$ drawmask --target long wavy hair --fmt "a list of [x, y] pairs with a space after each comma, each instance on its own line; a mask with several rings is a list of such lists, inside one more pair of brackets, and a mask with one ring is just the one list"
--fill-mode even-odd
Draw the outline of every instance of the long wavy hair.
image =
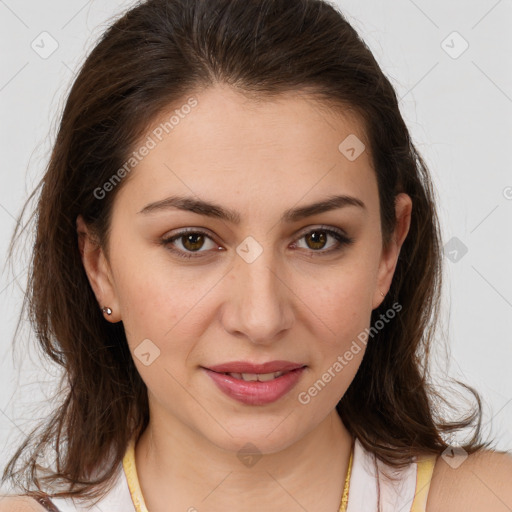
[[[84, 270], [78, 247], [76, 219], [80, 213], [106, 249], [113, 204], [126, 179], [100, 200], [94, 192], [126, 162], [137, 143], [161, 112], [196, 92], [222, 82], [258, 100], [300, 89], [318, 97], [329, 109], [348, 105], [363, 121], [378, 184], [383, 240], [386, 246], [395, 225], [394, 198], [403, 191], [413, 199], [411, 226], [401, 250], [391, 288], [382, 304], [372, 312], [372, 326], [395, 301], [402, 305], [401, 313], [368, 341], [366, 352], [355, 378], [336, 408], [348, 431], [381, 460], [397, 468], [409, 463], [416, 454], [439, 454], [448, 446], [446, 436], [469, 427], [473, 435], [462, 447], [470, 454], [484, 447], [481, 436], [482, 405], [477, 392], [459, 382], [474, 395], [476, 404], [467, 415], [449, 422], [440, 411], [443, 397], [431, 382], [429, 359], [439, 312], [442, 265], [442, 247], [433, 186], [427, 167], [413, 144], [401, 114], [395, 90], [358, 34], [336, 8], [321, 0], [149, 0], [136, 5], [110, 25], [83, 64], [69, 92], [45, 175], [30, 197], [38, 201], [34, 212], [35, 242], [30, 263], [28, 287], [22, 312], [27, 314], [45, 355], [62, 368], [61, 400], [49, 418], [36, 427], [7, 464], [2, 477], [28, 494], [43, 491], [57, 497], [98, 498], [109, 489], [130, 438], [143, 432], [149, 421], [147, 390], [133, 363], [122, 323], [105, 322]], [[54, 452], [54, 464], [44, 470], [39, 463], [41, 453]], [[19, 228], [13, 235], [12, 245], [20, 238]]]

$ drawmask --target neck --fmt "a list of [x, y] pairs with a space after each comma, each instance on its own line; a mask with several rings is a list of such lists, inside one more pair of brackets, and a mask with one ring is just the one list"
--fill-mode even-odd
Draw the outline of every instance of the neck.
[[236, 510], [253, 511], [285, 510], [289, 511], [320, 510], [338, 512], [353, 441], [335, 409], [320, 424], [298, 441], [276, 452], [262, 455], [259, 459], [246, 459], [242, 462], [235, 452], [222, 449], [180, 422], [165, 422], [151, 421], [137, 443], [135, 450], [136, 465], [141, 488], [148, 510], [155, 512], [171, 510], [181, 510], [191, 512]]

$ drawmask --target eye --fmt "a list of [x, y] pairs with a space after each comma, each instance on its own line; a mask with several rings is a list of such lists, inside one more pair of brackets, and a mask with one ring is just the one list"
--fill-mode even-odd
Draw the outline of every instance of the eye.
[[200, 254], [196, 255], [193, 253], [202, 253], [219, 247], [206, 232], [192, 228], [192, 229], [183, 230], [170, 237], [167, 237], [161, 240], [161, 244], [163, 245], [172, 252], [183, 258], [192, 258], [200, 256]]
[[336, 229], [332, 228], [318, 227], [305, 233], [298, 239], [299, 241], [304, 240], [305, 246], [300, 246], [298, 242], [293, 244], [295, 247], [304, 248], [313, 252], [323, 254], [336, 252], [353, 243], [354, 239], [347, 236], [342, 232]]

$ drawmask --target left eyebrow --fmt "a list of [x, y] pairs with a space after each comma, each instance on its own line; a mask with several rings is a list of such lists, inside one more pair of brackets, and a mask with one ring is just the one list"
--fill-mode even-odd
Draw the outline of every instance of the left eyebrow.
[[[185, 196], [172, 196], [162, 200], [148, 204], [142, 210], [137, 213], [142, 214], [148, 214], [153, 212], [175, 208], [180, 210], [193, 212], [200, 215], [217, 218], [235, 224], [239, 224], [241, 217], [239, 213], [233, 210], [224, 208], [219, 205], [194, 198]], [[292, 223], [311, 216], [332, 210], [352, 206], [366, 210], [366, 206], [363, 201], [356, 197], [345, 195], [335, 195], [324, 200], [300, 207], [286, 210], [282, 215], [281, 222]]]
[[356, 197], [344, 195], [335, 195], [325, 200], [301, 207], [285, 211], [282, 217], [282, 221], [289, 222], [295, 222], [302, 219], [318, 214], [332, 210], [350, 206], [354, 206], [366, 210], [366, 206], [363, 201]]

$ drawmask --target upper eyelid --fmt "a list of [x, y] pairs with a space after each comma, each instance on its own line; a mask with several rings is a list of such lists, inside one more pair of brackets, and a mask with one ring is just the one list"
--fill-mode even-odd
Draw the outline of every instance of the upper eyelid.
[[314, 226], [309, 226], [298, 231], [295, 235], [296, 236], [303, 236], [308, 233], [312, 231], [318, 230], [319, 231], [331, 231], [348, 237], [348, 234], [342, 229], [334, 226], [322, 225], [312, 225]]
[[202, 234], [207, 236], [211, 239], [217, 243], [214, 236], [208, 230], [201, 228], [185, 228], [174, 234], [166, 235], [162, 236], [162, 240], [166, 241], [178, 239], [183, 236], [187, 234]]

